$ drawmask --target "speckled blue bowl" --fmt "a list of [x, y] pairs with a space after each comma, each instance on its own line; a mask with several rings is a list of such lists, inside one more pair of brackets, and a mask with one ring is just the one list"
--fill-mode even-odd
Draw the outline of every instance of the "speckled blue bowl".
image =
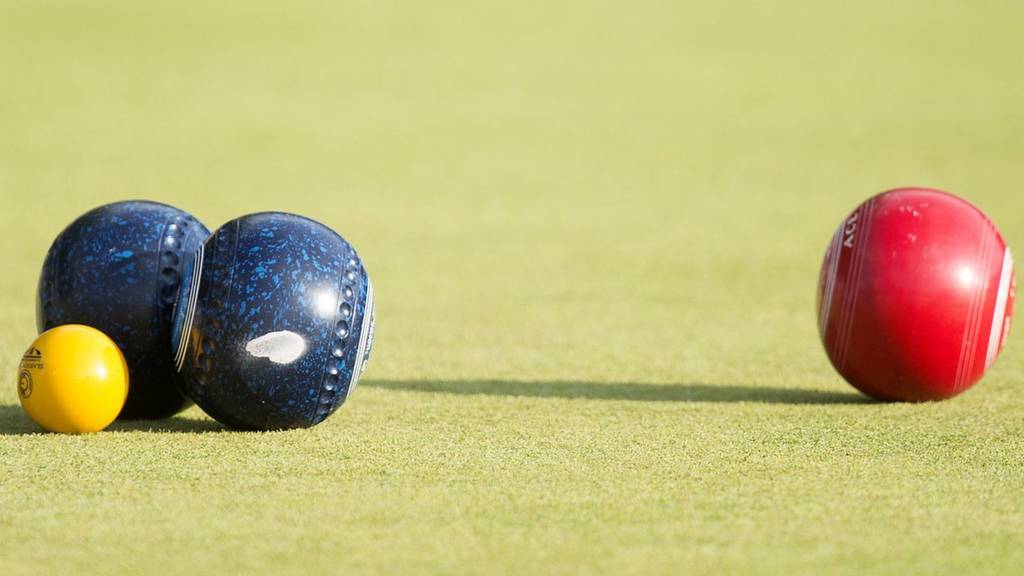
[[300, 428], [320, 423], [346, 401], [366, 367], [372, 345], [374, 326], [373, 287], [357, 253], [341, 236], [313, 220], [287, 213], [261, 213], [241, 217], [225, 224], [209, 238], [184, 274], [171, 338], [186, 394], [213, 418], [230, 427], [257, 430]]
[[40, 277], [37, 295], [37, 328], [41, 332], [60, 325], [72, 323], [83, 324], [99, 329], [115, 341], [125, 355], [130, 371], [129, 396], [119, 418], [159, 418], [173, 415], [190, 403], [179, 391], [170, 344], [173, 309], [177, 299], [182, 270], [209, 235], [208, 229], [188, 213], [167, 205], [146, 201], [125, 201], [101, 206], [79, 217], [58, 236], [47, 253]]

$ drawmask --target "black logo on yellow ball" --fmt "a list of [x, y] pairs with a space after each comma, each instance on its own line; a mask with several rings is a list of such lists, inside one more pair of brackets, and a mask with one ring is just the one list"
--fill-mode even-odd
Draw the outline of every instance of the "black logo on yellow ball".
[[33, 384], [32, 377], [29, 371], [23, 370], [19, 373], [18, 386], [18, 390], [21, 397], [27, 399], [31, 396], [33, 389]]
[[40, 370], [43, 368], [43, 355], [37, 348], [32, 347], [23, 355], [20, 367], [23, 370], [29, 370], [33, 369]]

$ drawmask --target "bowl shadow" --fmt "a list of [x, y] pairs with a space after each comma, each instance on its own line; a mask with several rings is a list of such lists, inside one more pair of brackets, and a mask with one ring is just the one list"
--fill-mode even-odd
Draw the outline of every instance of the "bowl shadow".
[[[225, 427], [213, 420], [188, 418], [180, 416], [176, 416], [159, 420], [134, 420], [116, 421], [104, 431], [127, 432], [168, 433], [189, 433], [193, 434], [212, 433], [227, 431]], [[0, 436], [14, 435], [50, 434], [31, 420], [19, 405], [15, 404], [0, 405]]]
[[[471, 396], [549, 398], [615, 401], [719, 403], [755, 403], [797, 405], [861, 405], [878, 403], [868, 397], [852, 392], [743, 385], [727, 385], [692, 383], [672, 384], [631, 383], [627, 382], [612, 383], [569, 381], [457, 380], [367, 380], [360, 385], [377, 389]], [[202, 434], [228, 432], [227, 428], [213, 420], [175, 416], [159, 420], [118, 420], [109, 426], [106, 431], [125, 432]], [[27, 435], [48, 433], [33, 423], [18, 404], [0, 405], [0, 435]]]
[[742, 385], [725, 385], [693, 383], [671, 384], [578, 382], [568, 381], [451, 380], [369, 380], [360, 384], [367, 387], [391, 390], [467, 395], [628, 401], [661, 402], [737, 403], [741, 402], [798, 405], [871, 404], [877, 402], [857, 393], [836, 391]]

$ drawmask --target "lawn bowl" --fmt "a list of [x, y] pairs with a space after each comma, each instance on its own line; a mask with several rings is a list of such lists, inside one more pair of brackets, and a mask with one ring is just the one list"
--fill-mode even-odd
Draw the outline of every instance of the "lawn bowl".
[[840, 225], [826, 253], [820, 276], [818, 299], [819, 331], [831, 363], [850, 384], [871, 397], [893, 401], [929, 401], [953, 397], [977, 383], [992, 366], [1004, 345], [1009, 332], [1015, 299], [1014, 267], [1011, 252], [994, 224], [978, 209], [961, 198], [937, 190], [910, 188], [887, 191], [864, 202]]
[[98, 329], [114, 341], [123, 353], [128, 364], [132, 385], [119, 418], [163, 418], [177, 413], [190, 404], [178, 389], [170, 344], [172, 317], [183, 268], [210, 233], [206, 227], [186, 212], [160, 203], [145, 201], [126, 201], [101, 206], [82, 215], [61, 232], [48, 251], [40, 275], [37, 296], [37, 326], [39, 333], [64, 324], [81, 324]]
[[372, 345], [374, 325], [373, 287], [360, 258], [350, 244], [326, 226], [298, 215], [273, 212], [244, 216], [222, 226], [205, 243], [185, 275], [176, 313], [172, 342], [185, 393], [213, 418], [228, 426], [241, 429], [266, 430], [308, 427], [322, 422], [349, 398], [366, 366]]

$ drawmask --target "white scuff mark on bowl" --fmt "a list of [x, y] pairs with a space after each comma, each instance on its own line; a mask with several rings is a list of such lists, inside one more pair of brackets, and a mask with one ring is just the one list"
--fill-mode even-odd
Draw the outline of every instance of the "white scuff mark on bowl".
[[277, 364], [290, 364], [303, 356], [307, 349], [306, 340], [300, 335], [290, 331], [274, 331], [250, 340], [246, 345], [245, 349], [250, 355], [260, 358], [266, 358]]

